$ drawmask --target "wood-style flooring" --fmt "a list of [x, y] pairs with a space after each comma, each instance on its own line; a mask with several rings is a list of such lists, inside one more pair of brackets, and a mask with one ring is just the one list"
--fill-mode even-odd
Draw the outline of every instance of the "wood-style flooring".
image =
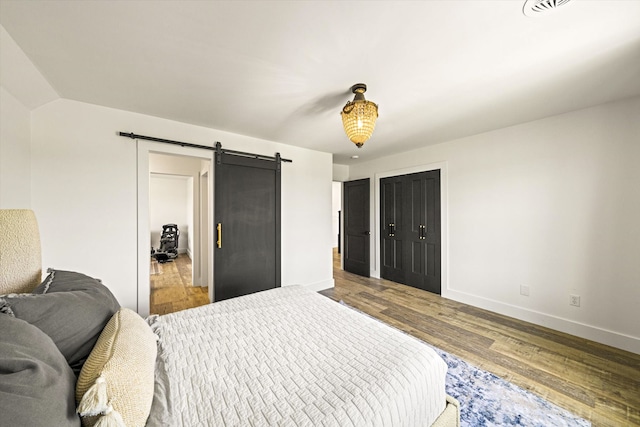
[[340, 257], [334, 254], [334, 270], [335, 288], [320, 292], [335, 300], [340, 300], [362, 311], [522, 387], [579, 416], [591, 421], [593, 426], [640, 426], [640, 355], [628, 352], [446, 299], [434, 294], [385, 280], [361, 277], [340, 270]]
[[185, 254], [181, 254], [171, 262], [159, 263], [151, 257], [150, 274], [150, 314], [165, 314], [203, 305], [209, 303], [208, 292], [208, 287], [193, 286], [192, 279], [192, 263], [189, 257]]

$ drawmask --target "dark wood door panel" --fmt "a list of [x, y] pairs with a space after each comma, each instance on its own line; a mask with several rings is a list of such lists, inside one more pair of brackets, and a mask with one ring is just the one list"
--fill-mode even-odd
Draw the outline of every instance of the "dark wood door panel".
[[441, 217], [440, 170], [425, 172], [425, 226], [423, 242], [425, 265], [423, 289], [437, 294], [441, 294]]
[[345, 249], [346, 255], [351, 262], [366, 263], [368, 258], [368, 253], [367, 249], [369, 237], [364, 235], [360, 236], [351, 235], [347, 237], [347, 241], [345, 243]]
[[237, 157], [223, 154], [221, 163], [215, 164], [215, 228], [219, 225], [221, 246], [214, 249], [214, 297], [216, 301], [227, 299], [280, 286], [280, 174], [272, 161]]
[[424, 183], [422, 174], [413, 174], [405, 176], [405, 181], [410, 191], [410, 197], [406, 198], [405, 202], [406, 212], [408, 212], [410, 216], [410, 233], [411, 238], [416, 240], [419, 238], [420, 226], [424, 224]]
[[344, 239], [345, 243], [344, 252], [344, 270], [360, 275], [370, 277], [370, 214], [369, 179], [363, 179], [354, 181], [345, 182], [343, 191], [344, 231]]
[[382, 179], [380, 184], [381, 194], [380, 234], [381, 238], [381, 277], [401, 283], [404, 281], [402, 241], [400, 237], [404, 231], [404, 227], [402, 219], [403, 182], [401, 176]]

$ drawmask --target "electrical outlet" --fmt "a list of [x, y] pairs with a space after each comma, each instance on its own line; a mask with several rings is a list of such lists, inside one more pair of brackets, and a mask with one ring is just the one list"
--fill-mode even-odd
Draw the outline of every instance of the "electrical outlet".
[[569, 304], [572, 306], [580, 307], [580, 296], [578, 295], [572, 295], [574, 294], [570, 295], [570, 299]]
[[520, 294], [524, 296], [529, 296], [529, 286], [527, 285], [521, 285], [520, 288]]

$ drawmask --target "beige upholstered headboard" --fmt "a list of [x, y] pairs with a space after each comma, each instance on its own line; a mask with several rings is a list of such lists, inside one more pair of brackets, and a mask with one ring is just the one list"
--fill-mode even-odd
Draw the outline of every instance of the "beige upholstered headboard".
[[35, 215], [32, 210], [20, 209], [0, 210], [0, 294], [31, 292], [41, 281], [42, 272], [41, 261], [41, 251], [39, 231]]

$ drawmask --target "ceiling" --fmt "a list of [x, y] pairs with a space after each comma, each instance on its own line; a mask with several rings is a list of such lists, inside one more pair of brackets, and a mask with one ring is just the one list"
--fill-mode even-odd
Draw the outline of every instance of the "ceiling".
[[[180, 121], [335, 154], [334, 163], [350, 164], [628, 97], [640, 95], [640, 0], [600, 1], [575, 0], [547, 15], [531, 18], [522, 13], [524, 0], [486, 1], [117, 1], [0, 0], [0, 22], [61, 97]], [[343, 133], [339, 111], [353, 96], [348, 89], [358, 81], [368, 84], [367, 99], [378, 103], [380, 115], [372, 138], [359, 150]]]

